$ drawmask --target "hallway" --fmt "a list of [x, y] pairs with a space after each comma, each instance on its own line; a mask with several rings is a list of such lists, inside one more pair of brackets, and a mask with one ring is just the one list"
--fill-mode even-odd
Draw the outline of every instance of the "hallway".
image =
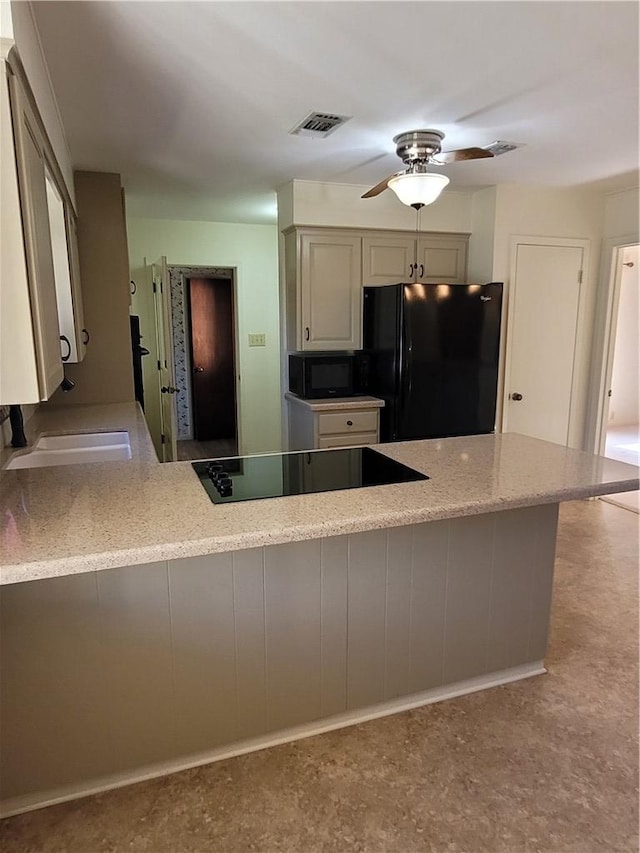
[[[607, 430], [605, 452], [606, 457], [638, 466], [640, 462], [640, 426], [636, 425], [614, 426], [609, 426]], [[636, 491], [609, 495], [601, 499], [616, 505], [640, 514], [640, 492]]]

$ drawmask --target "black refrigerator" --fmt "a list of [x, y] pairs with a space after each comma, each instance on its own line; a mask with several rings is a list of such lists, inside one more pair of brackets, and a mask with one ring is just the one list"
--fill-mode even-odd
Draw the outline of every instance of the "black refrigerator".
[[381, 441], [393, 441], [489, 433], [495, 428], [501, 312], [503, 283], [473, 284], [400, 284], [364, 288], [363, 340], [367, 378], [366, 385], [369, 393], [385, 400], [385, 406], [381, 412]]

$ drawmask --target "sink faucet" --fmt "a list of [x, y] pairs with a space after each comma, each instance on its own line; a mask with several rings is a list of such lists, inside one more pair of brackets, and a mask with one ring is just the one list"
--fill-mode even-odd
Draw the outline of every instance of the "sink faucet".
[[11, 443], [11, 447], [17, 448], [26, 447], [28, 443], [24, 432], [23, 417], [20, 405], [11, 405], [9, 409], [9, 418], [12, 432]]

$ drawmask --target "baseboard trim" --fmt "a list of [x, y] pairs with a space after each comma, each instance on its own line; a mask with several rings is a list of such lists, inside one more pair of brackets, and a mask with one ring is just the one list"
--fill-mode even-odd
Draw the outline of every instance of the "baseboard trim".
[[132, 771], [99, 778], [75, 785], [9, 799], [0, 802], [0, 819], [133, 784], [279, 745], [402, 712], [546, 673], [543, 661], [535, 661], [496, 672], [475, 677], [326, 718], [213, 749], [209, 751], [143, 767]]

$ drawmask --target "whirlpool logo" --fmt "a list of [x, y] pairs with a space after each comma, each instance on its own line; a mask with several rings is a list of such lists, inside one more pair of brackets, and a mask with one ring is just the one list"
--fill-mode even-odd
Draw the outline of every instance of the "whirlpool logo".
[[481, 295], [480, 298], [481, 301], [486, 302], [491, 301], [492, 297], [483, 295]]

